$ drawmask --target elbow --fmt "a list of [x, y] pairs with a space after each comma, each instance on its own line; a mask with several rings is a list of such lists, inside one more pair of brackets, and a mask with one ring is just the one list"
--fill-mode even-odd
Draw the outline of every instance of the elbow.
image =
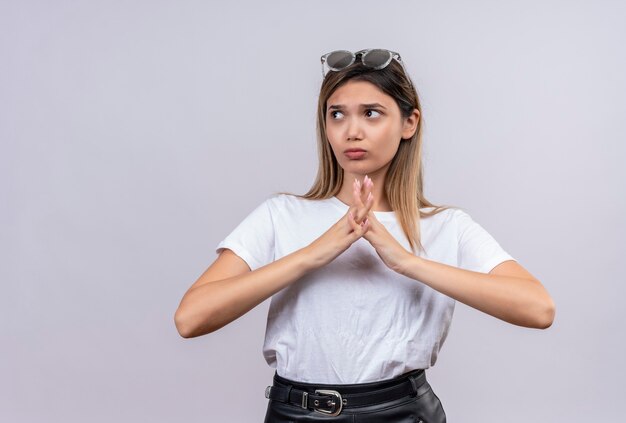
[[198, 321], [197, 317], [192, 315], [190, 311], [179, 308], [174, 315], [174, 320], [175, 326], [180, 336], [185, 339], [194, 338], [214, 332], [222, 326], [216, 326], [212, 323], [215, 321], [211, 318], [207, 318], [200, 322]]
[[537, 323], [536, 328], [541, 329], [545, 329], [549, 328], [553, 324], [555, 316], [556, 308], [554, 301], [549, 297], [545, 304], [541, 313], [540, 314], [540, 318]]
[[193, 333], [194, 331], [190, 324], [188, 319], [186, 319], [183, 312], [182, 313], [180, 308], [175, 312], [174, 319], [175, 326], [178, 332], [181, 337], [186, 339], [194, 337]]

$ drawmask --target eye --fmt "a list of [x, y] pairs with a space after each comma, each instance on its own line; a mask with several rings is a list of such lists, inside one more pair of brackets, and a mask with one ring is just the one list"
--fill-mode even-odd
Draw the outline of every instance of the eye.
[[329, 114], [332, 119], [335, 119], [335, 113], [342, 113], [339, 111], [331, 111]]
[[[368, 109], [367, 108], [366, 113], [368, 112], [372, 112], [380, 114], [378, 115], [382, 114], [377, 110], [373, 109]], [[376, 117], [375, 115], [374, 117]]]

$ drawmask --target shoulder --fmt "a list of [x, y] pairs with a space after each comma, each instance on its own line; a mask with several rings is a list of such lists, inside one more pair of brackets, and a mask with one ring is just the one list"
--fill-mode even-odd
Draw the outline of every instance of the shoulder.
[[295, 195], [286, 193], [273, 193], [267, 197], [263, 203], [266, 205], [272, 215], [275, 216], [281, 215], [283, 216], [295, 213], [302, 209], [302, 205], [308, 200], [302, 199]]
[[281, 193], [273, 193], [266, 198], [265, 203], [272, 208], [280, 209], [291, 204], [293, 204], [299, 200], [297, 196], [289, 194]]
[[267, 204], [274, 207], [286, 209], [286, 210], [305, 207], [309, 208], [313, 208], [321, 204], [321, 200], [308, 199], [294, 194], [284, 193], [273, 193], [265, 200]]
[[479, 225], [473, 218], [471, 214], [467, 210], [460, 208], [455, 208], [451, 215], [451, 220], [454, 224], [457, 231], [457, 233], [461, 234], [467, 231], [469, 229], [474, 228]]
[[464, 219], [464, 216], [469, 216], [464, 210], [458, 207], [451, 206], [444, 208], [439, 209], [434, 206], [420, 208], [421, 218], [429, 220], [433, 222], [438, 222], [442, 224], [453, 223], [460, 219]]

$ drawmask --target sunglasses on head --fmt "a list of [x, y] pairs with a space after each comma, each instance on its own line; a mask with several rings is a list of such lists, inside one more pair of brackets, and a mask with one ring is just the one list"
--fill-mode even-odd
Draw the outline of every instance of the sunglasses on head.
[[[346, 50], [338, 50], [327, 53], [321, 56], [322, 72], [324, 78], [329, 71], [339, 71], [351, 65], [359, 59], [364, 66], [377, 70], [385, 68], [393, 59], [397, 60], [402, 66], [404, 72], [408, 79], [408, 75], [406, 69], [399, 53], [384, 49], [364, 49], [354, 53]], [[326, 64], [328, 71], [323, 65]]]

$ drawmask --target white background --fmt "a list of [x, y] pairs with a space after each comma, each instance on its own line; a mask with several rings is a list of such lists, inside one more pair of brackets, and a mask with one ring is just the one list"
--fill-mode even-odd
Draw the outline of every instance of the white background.
[[261, 354], [268, 300], [218, 332], [191, 340], [179, 337], [172, 316], [186, 290], [216, 257], [214, 247], [260, 202], [276, 191], [307, 192], [316, 173], [315, 121], [317, 95], [322, 78], [319, 56], [334, 49], [386, 48], [400, 52], [422, 99], [424, 124], [426, 196], [433, 202], [462, 206], [497, 239], [504, 248], [545, 285], [558, 306], [554, 325], [545, 331], [514, 326], [457, 302], [454, 320], [436, 365], [426, 372], [451, 422], [621, 422], [624, 387], [624, 270], [619, 260], [624, 252], [626, 102], [625, 5], [618, 1], [311, 1], [227, 2], [224, 1], [0, 1], [0, 281], [0, 420], [10, 422], [262, 422], [267, 403], [263, 393], [273, 374]]

